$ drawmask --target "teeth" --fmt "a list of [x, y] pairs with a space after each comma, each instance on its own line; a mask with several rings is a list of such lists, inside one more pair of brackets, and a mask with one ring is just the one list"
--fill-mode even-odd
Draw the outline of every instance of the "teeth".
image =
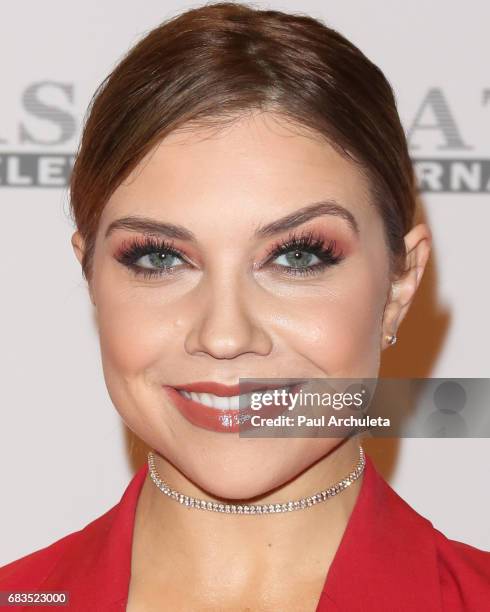
[[250, 394], [245, 394], [227, 397], [220, 397], [213, 394], [205, 393], [199, 393], [184, 391], [180, 391], [180, 393], [190, 400], [200, 403], [206, 406], [218, 409], [233, 409], [238, 410], [242, 406], [248, 406], [250, 401]]
[[291, 386], [278, 389], [267, 389], [259, 391], [254, 391], [249, 393], [227, 397], [222, 397], [207, 393], [198, 393], [182, 390], [178, 390], [179, 393], [188, 399], [202, 404], [209, 407], [222, 410], [227, 409], [237, 410], [241, 408], [249, 407], [251, 402], [252, 396], [258, 393], [272, 393], [275, 391], [289, 390]]

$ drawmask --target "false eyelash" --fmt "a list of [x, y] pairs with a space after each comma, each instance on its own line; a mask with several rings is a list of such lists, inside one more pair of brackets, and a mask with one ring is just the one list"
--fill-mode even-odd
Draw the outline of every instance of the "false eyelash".
[[147, 235], [143, 238], [139, 237], [129, 240], [124, 240], [115, 255], [116, 260], [130, 269], [135, 274], [144, 278], [149, 278], [157, 276], [161, 276], [174, 273], [173, 269], [169, 267], [164, 272], [160, 269], [144, 268], [135, 264], [138, 259], [148, 254], [155, 252], [165, 252], [178, 257], [185, 261], [187, 261], [184, 255], [179, 249], [175, 247], [173, 242], [157, 237], [151, 235]]
[[322, 236], [317, 236], [311, 231], [299, 235], [291, 232], [287, 238], [278, 242], [270, 248], [267, 254], [267, 261], [274, 259], [278, 256], [296, 250], [304, 250], [315, 254], [321, 261], [305, 268], [288, 268], [285, 266], [279, 266], [285, 273], [295, 275], [305, 275], [318, 273], [327, 267], [335, 265], [341, 262], [344, 258], [343, 252], [338, 250], [334, 239], [327, 241]]
[[[299, 235], [291, 232], [285, 240], [278, 241], [269, 250], [266, 257], [267, 262], [285, 253], [296, 250], [304, 250], [312, 253], [319, 258], [320, 262], [304, 268], [298, 268], [276, 265], [275, 268], [286, 274], [294, 276], [303, 276], [317, 274], [326, 268], [340, 263], [344, 258], [342, 251], [338, 251], [334, 239], [328, 241], [310, 231]], [[162, 277], [176, 272], [173, 267], [156, 269], [139, 267], [135, 262], [140, 258], [148, 254], [156, 252], [164, 252], [176, 256], [186, 262], [187, 260], [183, 253], [170, 241], [150, 235], [123, 241], [115, 256], [116, 260], [125, 266], [137, 276], [145, 278]]]

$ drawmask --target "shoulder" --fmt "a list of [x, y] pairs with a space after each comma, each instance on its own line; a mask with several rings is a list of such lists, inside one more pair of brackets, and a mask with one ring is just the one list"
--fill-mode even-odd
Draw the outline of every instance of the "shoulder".
[[119, 501], [103, 514], [93, 520], [84, 527], [61, 538], [49, 545], [17, 559], [0, 568], [0, 591], [66, 591], [69, 595], [71, 609], [83, 612], [87, 610], [123, 610], [130, 577], [132, 534], [136, 505], [140, 491], [146, 477], [148, 467], [145, 463], [131, 480]]
[[450, 539], [434, 527], [433, 533], [443, 601], [446, 607], [460, 605], [462, 609], [476, 609], [485, 601], [490, 602], [490, 552], [475, 547], [466, 543]]
[[[343, 574], [349, 575], [349, 559], [361, 556], [364, 564], [371, 570], [364, 580], [362, 592], [369, 592], [373, 606], [383, 598], [383, 604], [377, 609], [389, 609], [389, 601], [394, 597], [404, 605], [400, 610], [425, 610], [429, 601], [433, 611], [448, 610], [456, 612], [482, 609], [482, 602], [490, 602], [490, 552], [450, 538], [440, 531], [428, 518], [423, 516], [394, 490], [375, 468], [371, 461], [360, 493], [350, 534], [348, 553], [341, 569]], [[343, 595], [338, 588], [333, 597], [342, 600]]]
[[94, 549], [101, 534], [109, 528], [114, 510], [114, 507], [109, 510], [89, 523], [81, 529], [68, 534], [48, 545], [14, 560], [0, 567], [0, 590], [16, 589], [23, 590], [34, 588], [44, 582], [49, 576], [54, 568], [76, 556], [82, 561], [84, 557], [90, 557], [93, 549]]
[[[482, 601], [490, 601], [490, 552], [463, 542], [448, 537], [433, 524], [428, 518], [421, 515], [411, 506], [395, 493], [399, 501], [398, 505], [402, 510], [401, 515], [405, 519], [399, 524], [400, 529], [404, 524], [409, 539], [414, 539], [415, 545], [426, 546], [426, 553], [425, 559], [434, 565], [437, 576], [444, 610], [479, 610]], [[419, 558], [414, 554], [414, 562], [418, 564]]]
[[130, 577], [132, 533], [137, 500], [147, 472], [147, 463], [133, 477], [119, 501], [114, 506], [79, 530], [68, 534], [47, 546], [15, 560], [0, 568], [0, 591], [66, 591], [69, 595], [69, 608], [81, 612], [88, 610], [123, 610]]

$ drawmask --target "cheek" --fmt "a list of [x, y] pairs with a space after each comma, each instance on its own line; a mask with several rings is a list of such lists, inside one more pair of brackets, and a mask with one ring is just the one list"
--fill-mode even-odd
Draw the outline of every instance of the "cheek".
[[371, 267], [357, 266], [350, 272], [344, 271], [335, 275], [326, 285], [329, 289], [317, 295], [309, 295], [303, 301], [301, 310], [294, 313], [295, 324], [291, 326], [295, 335], [296, 350], [305, 355], [329, 377], [377, 376], [379, 362], [379, 338], [384, 301], [382, 299], [384, 289], [379, 275]]
[[[170, 339], [173, 335], [172, 309], [162, 302], [155, 303], [157, 292], [150, 291], [144, 287], [129, 287], [120, 282], [112, 281], [108, 274], [103, 280], [102, 276], [97, 293], [97, 313], [100, 343], [102, 356], [106, 370], [129, 376], [143, 372], [156, 362], [164, 362], [167, 352], [166, 347], [170, 346]], [[162, 293], [158, 292], [161, 300]]]

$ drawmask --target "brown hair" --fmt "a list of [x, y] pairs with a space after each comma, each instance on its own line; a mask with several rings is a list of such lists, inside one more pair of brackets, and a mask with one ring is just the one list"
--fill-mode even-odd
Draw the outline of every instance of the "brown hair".
[[275, 111], [322, 136], [341, 154], [355, 162], [368, 178], [371, 197], [384, 222], [392, 272], [400, 273], [405, 259], [404, 235], [412, 227], [415, 208], [416, 190], [413, 169], [391, 86], [379, 68], [341, 34], [312, 17], [271, 10], [260, 10], [243, 3], [220, 2], [189, 10], [160, 24], [132, 47], [96, 90], [88, 108], [81, 139], [70, 181], [70, 204], [72, 217], [86, 244], [82, 268], [85, 278], [89, 279], [98, 223], [104, 206], [113, 192], [150, 150], [167, 134], [186, 125], [221, 125], [250, 110]]

